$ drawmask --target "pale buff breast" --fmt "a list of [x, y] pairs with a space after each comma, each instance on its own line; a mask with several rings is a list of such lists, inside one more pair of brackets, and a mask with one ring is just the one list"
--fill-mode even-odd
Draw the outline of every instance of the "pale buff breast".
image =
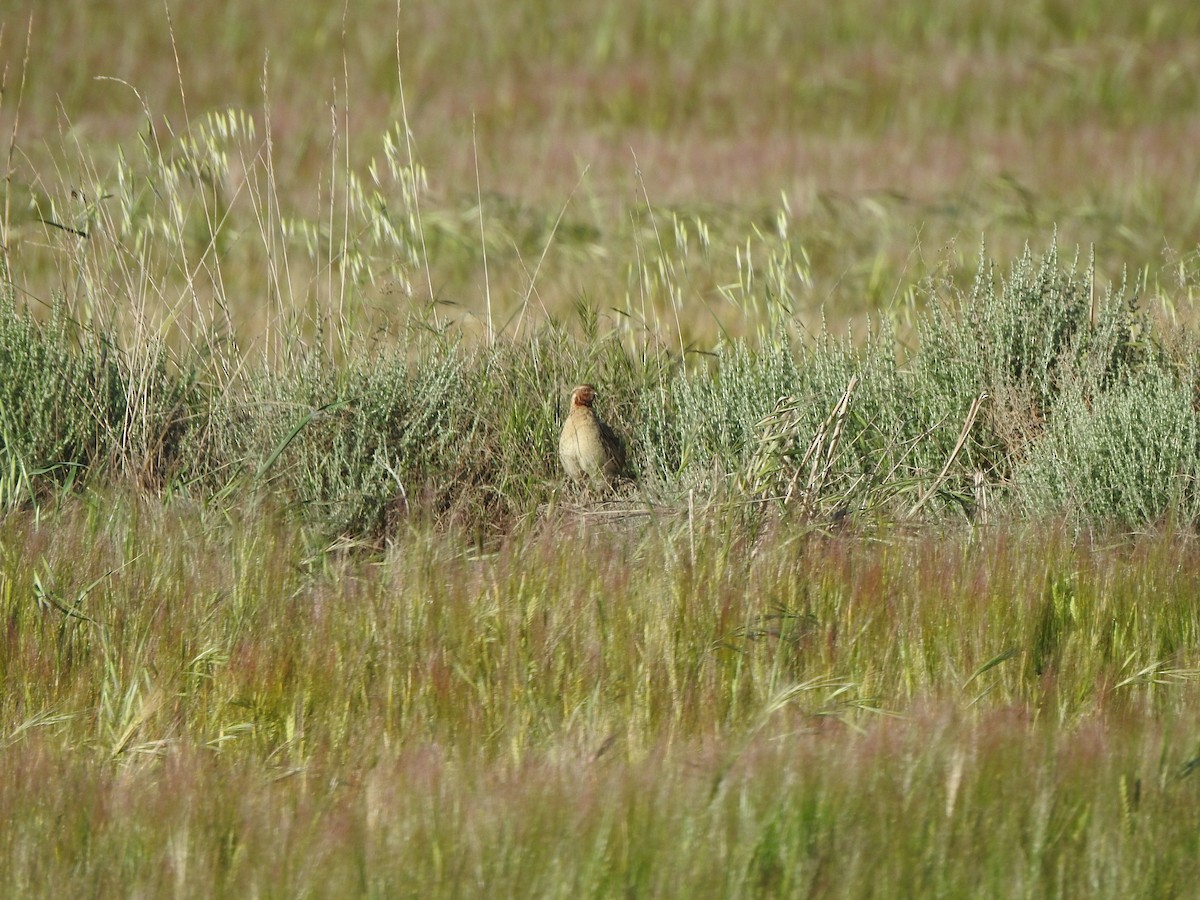
[[625, 463], [624, 448], [618, 436], [596, 415], [591, 406], [595, 396], [595, 389], [589, 385], [580, 385], [572, 391], [571, 408], [560, 435], [559, 454], [564, 468], [570, 478], [576, 481], [601, 478], [609, 482], [621, 474]]

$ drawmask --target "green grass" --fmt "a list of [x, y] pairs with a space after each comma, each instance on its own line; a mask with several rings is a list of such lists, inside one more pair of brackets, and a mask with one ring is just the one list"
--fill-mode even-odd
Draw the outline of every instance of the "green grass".
[[0, 768], [7, 821], [0, 857], [13, 888], [208, 893], [525, 893], [751, 894], [801, 891], [859, 897], [885, 883], [898, 892], [1071, 893], [1086, 883], [1108, 897], [1183, 891], [1194, 869], [1197, 667], [1196, 550], [1190, 538], [1158, 536], [1108, 549], [1041, 529], [986, 532], [974, 540], [890, 532], [871, 542], [780, 528], [754, 542], [732, 538], [718, 513], [615, 533], [556, 519], [478, 556], [450, 537], [407, 531], [380, 555], [311, 554], [294, 531], [264, 517], [232, 522], [194, 507], [105, 494], [66, 502], [49, 526], [20, 515], [5, 522], [3, 714], [8, 726]]
[[[0, 13], [0, 160], [0, 894], [16, 896], [1187, 896], [1196, 880], [1200, 689], [1198, 369], [1193, 307], [1200, 228], [1195, 145], [1200, 14], [1191, 4], [810, 3], [612, 3], [592, 12], [561, 4], [263, 4], [229, 13], [174, 4], [122, 9], [68, 0], [50, 18], [33, 2]], [[596, 383], [600, 413], [626, 437], [636, 479], [614, 497], [564, 484], [554, 449], [571, 385]]]
[[602, 412], [628, 437], [636, 479], [623, 498], [634, 507], [679, 508], [685, 503], [738, 502], [760, 523], [778, 515], [822, 523], [836, 518], [869, 531], [879, 521], [983, 523], [1010, 518], [1067, 518], [1079, 527], [1190, 525], [1200, 513], [1200, 455], [1193, 406], [1197, 386], [1193, 339], [1141, 313], [1130, 287], [1097, 296], [1094, 269], [1061, 262], [1053, 243], [1040, 259], [1027, 250], [1000, 278], [985, 261], [967, 294], [932, 292], [912, 320], [916, 346], [905, 349], [886, 322], [859, 343], [827, 335], [796, 342], [782, 324], [765, 323], [757, 339], [727, 340], [707, 354], [680, 354], [645, 335], [546, 326], [522, 340], [501, 339], [480, 345], [418, 319], [387, 342], [357, 338], [347, 319], [331, 321], [336, 351], [298, 337], [278, 360], [213, 346], [172, 351], [159, 339], [128, 339], [117, 325], [80, 324], [59, 304], [43, 324], [9, 300], [0, 306], [0, 365], [6, 369], [2, 445], [8, 461], [3, 497], [9, 508], [39, 504], [69, 484], [132, 480], [146, 489], [238, 506], [246, 495], [271, 504], [321, 539], [385, 540], [408, 520], [457, 528], [489, 540], [566, 498], [554, 449], [569, 385], [587, 380], [600, 384]]

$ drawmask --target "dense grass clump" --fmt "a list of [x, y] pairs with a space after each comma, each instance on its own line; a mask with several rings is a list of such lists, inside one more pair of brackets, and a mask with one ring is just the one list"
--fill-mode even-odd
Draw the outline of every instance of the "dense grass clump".
[[1189, 522], [1198, 514], [1194, 368], [1186, 344], [1168, 343], [1125, 290], [1097, 297], [1092, 272], [1062, 266], [1053, 245], [1040, 261], [1026, 252], [1000, 281], [985, 266], [965, 297], [935, 295], [916, 319], [917, 346], [902, 354], [887, 323], [860, 344], [827, 336], [797, 343], [780, 333], [727, 342], [703, 360], [633, 351], [618, 335], [588, 341], [552, 325], [523, 340], [480, 346], [409, 330], [398, 341], [370, 347], [349, 342], [337, 357], [317, 345], [273, 363], [248, 361], [218, 389], [212, 364], [207, 386], [191, 374], [205, 368], [199, 357], [171, 365], [154, 349], [117, 352], [115, 337], [69, 326], [61, 310], [41, 324], [7, 303], [3, 310], [7, 391], [5, 461], [34, 495], [70, 476], [111, 482], [134, 469], [203, 497], [248, 491], [269, 497], [327, 535], [379, 537], [412, 516], [483, 531], [503, 530], [549, 501], [560, 480], [554, 448], [567, 390], [581, 379], [600, 383], [604, 414], [628, 435], [642, 495], [670, 504], [727, 496], [799, 510], [806, 516], [868, 521], [1009, 514], [1141, 527], [1169, 517]]
[[27, 312], [18, 312], [9, 291], [0, 292], [0, 364], [4, 368], [0, 384], [0, 445], [3, 449], [4, 469], [17, 479], [6, 484], [9, 490], [36, 480], [61, 482], [73, 478], [77, 469], [87, 470], [104, 453], [107, 438], [116, 430], [124, 416], [124, 382], [114, 356], [106, 351], [103, 338], [89, 336], [82, 347], [73, 340], [73, 330], [60, 303], [45, 323], [38, 323]]
[[1042, 440], [1036, 444], [1015, 474], [1029, 509], [1059, 508], [1080, 518], [1137, 524], [1152, 523], [1167, 517], [1184, 524], [1196, 521], [1200, 497], [1196, 480], [1200, 473], [1200, 434], [1197, 430], [1196, 372], [1181, 373], [1158, 365], [1087, 401], [1076, 385], [1056, 403], [1057, 410]]
[[134, 353], [122, 352], [113, 332], [81, 327], [72, 321], [64, 304], [56, 302], [44, 322], [17, 308], [10, 292], [0, 291], [0, 509], [36, 499], [53, 488], [85, 478], [128, 479], [145, 487], [159, 487], [175, 473], [182, 436], [196, 424], [194, 418], [204, 410], [190, 374], [178, 367], [169, 367], [161, 346], [142, 346]]

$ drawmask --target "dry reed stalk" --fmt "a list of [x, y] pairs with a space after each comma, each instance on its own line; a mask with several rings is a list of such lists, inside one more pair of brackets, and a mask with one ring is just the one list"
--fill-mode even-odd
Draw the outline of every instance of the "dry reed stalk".
[[938, 475], [928, 491], [924, 492], [908, 512], [907, 517], [913, 517], [937, 491], [945, 480], [954, 461], [964, 446], [982, 405], [988, 397], [987, 392], [983, 392], [973, 400], [962, 429], [955, 445]]
[[[800, 473], [806, 466], [810, 466], [809, 477], [804, 493], [805, 497], [802, 511], [806, 513], [810, 512], [814, 498], [824, 484], [832, 467], [832, 463], [838, 444], [851, 395], [858, 382], [858, 375], [851, 377], [841, 398], [833, 410], [819, 428], [790, 482], [784, 500], [785, 506], [789, 503], [795, 489]], [[830, 439], [826, 445], [827, 434]]]

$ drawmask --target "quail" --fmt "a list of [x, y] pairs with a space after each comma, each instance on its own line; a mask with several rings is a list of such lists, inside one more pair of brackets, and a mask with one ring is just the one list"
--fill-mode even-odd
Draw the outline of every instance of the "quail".
[[571, 479], [577, 481], [592, 481], [601, 480], [611, 485], [625, 468], [625, 449], [620, 438], [591, 408], [597, 392], [592, 385], [584, 384], [574, 388], [571, 395], [570, 410], [560, 435], [559, 454], [564, 468]]

